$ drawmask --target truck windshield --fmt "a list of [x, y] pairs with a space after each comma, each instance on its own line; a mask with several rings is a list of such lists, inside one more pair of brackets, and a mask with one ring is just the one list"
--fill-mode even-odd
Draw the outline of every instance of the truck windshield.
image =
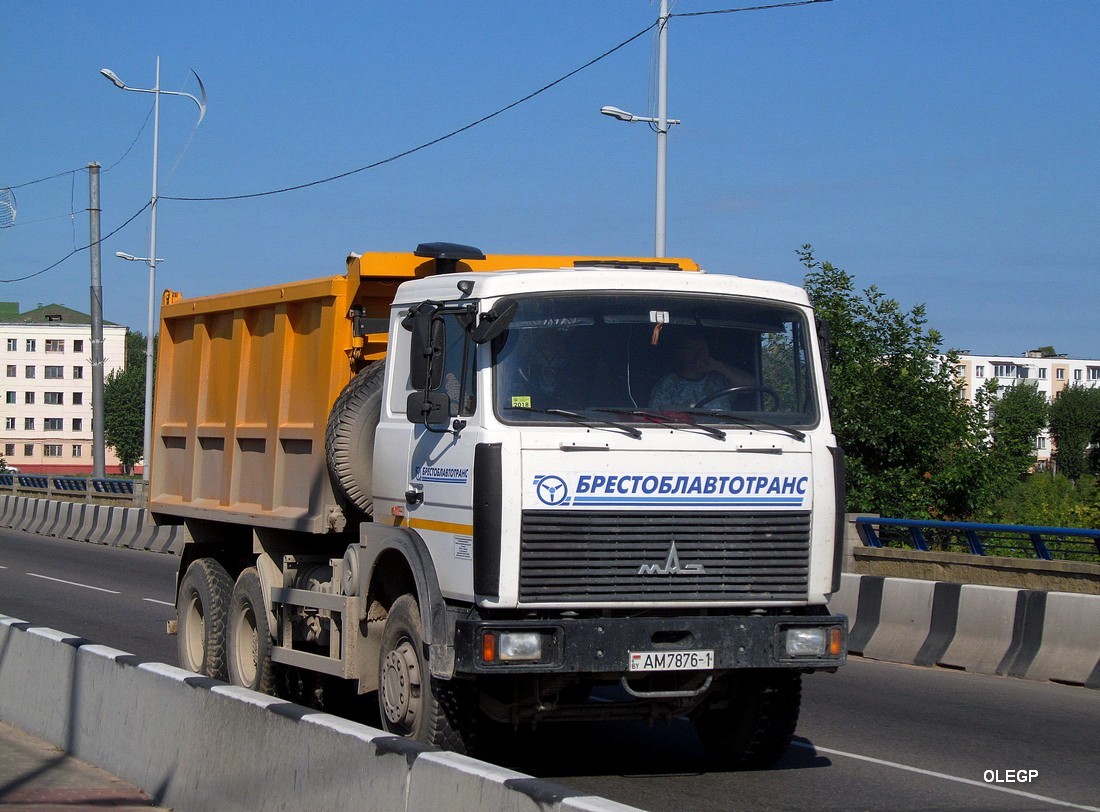
[[497, 417], [508, 423], [564, 423], [562, 412], [645, 427], [668, 427], [675, 424], [804, 427], [816, 424], [818, 413], [805, 315], [794, 307], [756, 300], [676, 294], [588, 293], [581, 295], [545, 295], [517, 298], [517, 312], [505, 334], [493, 341], [494, 399]]

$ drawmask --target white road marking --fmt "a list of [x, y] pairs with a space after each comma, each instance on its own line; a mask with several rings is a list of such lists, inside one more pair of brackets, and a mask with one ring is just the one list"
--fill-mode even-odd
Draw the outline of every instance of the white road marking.
[[144, 598], [141, 600], [148, 602], [162, 605], [167, 606], [174, 607], [175, 603], [154, 599], [148, 598]]
[[122, 593], [117, 591], [89, 585], [65, 580], [28, 572], [27, 575], [42, 579], [74, 586], [85, 588], [117, 595]]
[[998, 785], [937, 772], [853, 753], [826, 748], [807, 743], [792, 741], [791, 745], [821, 753], [845, 757], [937, 778], [1018, 796], [1050, 804], [1093, 812], [1100, 812], [1100, 808], [1074, 803]]

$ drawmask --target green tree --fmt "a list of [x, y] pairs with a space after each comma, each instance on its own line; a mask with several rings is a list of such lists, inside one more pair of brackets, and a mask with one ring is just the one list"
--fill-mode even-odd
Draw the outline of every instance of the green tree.
[[144, 403], [145, 381], [144, 365], [113, 371], [106, 377], [104, 388], [104, 427], [105, 443], [113, 448], [125, 473], [132, 475], [135, 463], [143, 456], [144, 434]]
[[830, 328], [831, 407], [833, 428], [848, 459], [848, 510], [903, 517], [965, 518], [990, 498], [992, 487], [983, 403], [975, 406], [962, 397], [956, 373], [957, 354], [941, 352], [942, 336], [928, 325], [923, 304], [907, 312], [874, 286], [857, 293], [853, 276], [827, 262], [818, 262], [808, 244], [798, 254], [808, 271], [804, 282], [818, 315], [828, 321]]
[[125, 364], [126, 368], [130, 368], [139, 367], [144, 370], [146, 358], [146, 335], [139, 331], [128, 331], [126, 337], [126, 342], [125, 349], [126, 355]]
[[1062, 390], [1050, 406], [1050, 431], [1056, 447], [1054, 458], [1059, 472], [1073, 481], [1079, 480], [1089, 469], [1088, 449], [1090, 444], [1100, 438], [1100, 389], [1091, 389], [1078, 385], [1072, 385]]
[[1063, 475], [1040, 472], [1027, 477], [1010, 488], [993, 506], [988, 517], [991, 521], [1010, 524], [1062, 527], [1100, 528], [1100, 489], [1095, 481], [1085, 476], [1076, 484]]
[[[125, 362], [126, 368], [140, 367], [144, 371], [146, 360], [146, 335], [139, 331], [129, 331], [126, 337], [126, 358]], [[155, 361], [159, 348], [159, 335], [155, 335], [153, 343], [154, 372], [155, 370]]]
[[1035, 438], [1047, 424], [1049, 409], [1045, 395], [1039, 392], [1037, 384], [1028, 381], [1006, 388], [1001, 396], [992, 403], [991, 431], [992, 435], [992, 462], [999, 467], [1006, 483], [1027, 473], [1034, 464]]

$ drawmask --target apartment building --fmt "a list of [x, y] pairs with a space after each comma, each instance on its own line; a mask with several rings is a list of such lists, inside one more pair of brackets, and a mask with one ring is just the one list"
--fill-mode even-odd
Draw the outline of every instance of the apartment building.
[[[91, 316], [58, 304], [42, 305], [21, 314], [18, 303], [0, 302], [0, 365], [3, 425], [0, 431], [0, 454], [8, 464], [23, 473], [92, 473], [92, 415]], [[126, 326], [104, 322], [104, 377], [125, 365]], [[119, 473], [119, 461], [108, 446], [105, 455], [106, 473]]]
[[[990, 380], [995, 380], [1001, 390], [1022, 383], [1034, 384], [1050, 403], [1066, 386], [1100, 387], [1100, 360], [1071, 359], [1063, 355], [1051, 355], [1039, 350], [1031, 350], [1020, 356], [984, 355], [967, 352], [960, 355], [958, 371], [967, 398], [973, 401], [976, 392]], [[1039, 467], [1045, 467], [1051, 459], [1052, 451], [1049, 434], [1045, 431], [1036, 438], [1036, 459]]]

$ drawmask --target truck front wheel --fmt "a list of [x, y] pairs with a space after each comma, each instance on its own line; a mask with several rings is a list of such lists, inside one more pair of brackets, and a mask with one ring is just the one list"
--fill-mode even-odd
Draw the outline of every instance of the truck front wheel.
[[462, 702], [460, 698], [461, 686], [432, 678], [426, 657], [420, 612], [416, 598], [407, 594], [398, 598], [389, 609], [381, 640], [378, 699], [383, 728], [389, 732], [459, 753], [468, 754], [472, 751], [475, 713], [471, 702]]
[[787, 750], [798, 721], [801, 697], [801, 673], [782, 670], [763, 670], [755, 672], [743, 672], [728, 677], [722, 702], [718, 707], [705, 705], [693, 714], [693, 720], [701, 741], [711, 760], [718, 766], [734, 769], [764, 769], [773, 765]]
[[178, 619], [177, 648], [181, 668], [219, 680], [227, 680], [226, 653], [226, 619], [233, 582], [225, 568], [214, 558], [198, 558], [190, 564], [181, 582], [177, 599], [177, 615]]
[[271, 657], [272, 643], [269, 618], [257, 569], [253, 567], [244, 570], [233, 587], [227, 624], [228, 673], [232, 684], [263, 693], [272, 693], [274, 688], [273, 670]]

